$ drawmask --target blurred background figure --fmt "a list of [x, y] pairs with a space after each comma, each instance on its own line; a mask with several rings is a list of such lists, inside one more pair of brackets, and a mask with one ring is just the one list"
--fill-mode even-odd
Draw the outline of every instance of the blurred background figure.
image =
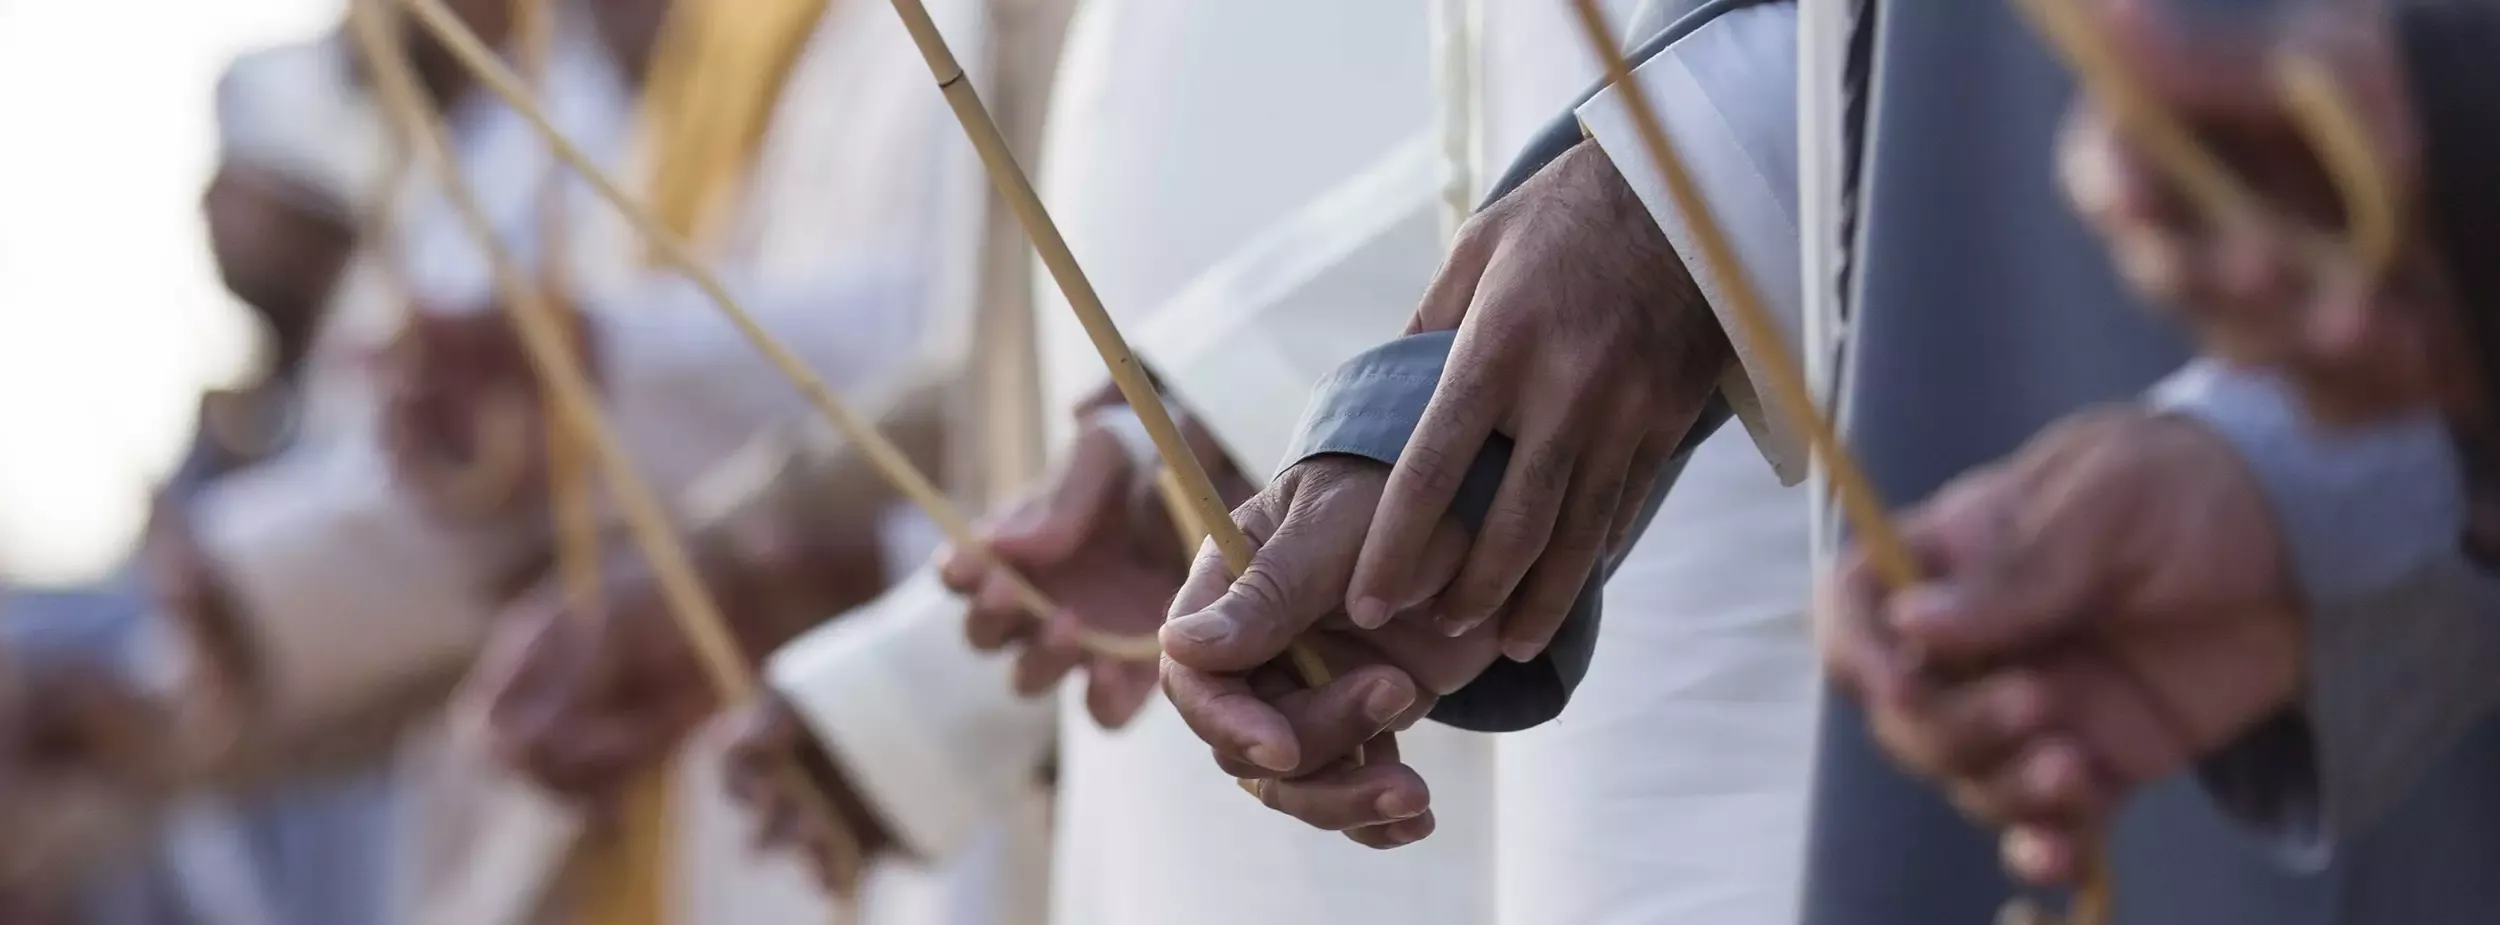
[[[277, 452], [291, 435], [302, 359], [356, 241], [355, 214], [379, 180], [384, 142], [335, 38], [321, 37], [244, 54], [214, 81], [213, 109], [185, 97], [184, 107], [215, 115], [215, 159], [204, 197], [169, 199], [167, 206], [196, 201], [205, 221], [205, 249], [182, 223], [124, 222], [134, 246], [119, 253], [146, 270], [101, 278], [89, 291], [113, 292], [127, 278], [171, 279], [186, 287], [178, 299], [88, 306], [58, 314], [102, 318], [133, 311], [172, 312], [210, 304], [219, 281], [247, 310], [227, 340], [180, 337], [181, 324], [117, 325], [117, 343], [145, 348], [148, 330], [191, 341], [193, 357], [248, 359], [242, 348], [258, 333], [258, 360], [223, 373], [235, 386], [197, 392], [192, 444], [158, 486], [144, 473], [164, 466], [156, 459], [89, 460], [66, 487], [12, 475], [7, 492], [154, 491], [162, 503], [179, 504], [205, 482]], [[124, 868], [107, 871], [54, 910], [81, 923], [229, 925], [372, 922], [380, 892], [380, 826], [387, 806], [380, 777], [312, 781], [235, 801], [197, 800], [175, 809], [160, 841]], [[144, 577], [127, 566], [108, 566], [104, 577], [80, 586], [9, 591], [0, 636], [18, 663], [105, 676], [132, 670], [147, 650], [151, 595]], [[19, 506], [0, 504], [0, 537], [31, 529], [45, 541], [69, 541], [30, 556], [38, 578], [92, 572], [117, 543], [93, 542], [135, 525], [91, 505], [28, 525]], [[32, 394], [128, 397], [151, 384], [127, 358], [60, 349], [61, 337], [47, 332], [13, 341], [51, 343], [50, 356], [81, 356], [89, 369], [115, 379], [92, 389], [37, 388]], [[196, 145], [139, 144], [125, 184], [71, 183], [106, 203], [184, 165], [178, 155]], [[235, 27], [267, 32], [255, 19], [297, 18], [325, 3], [236, 3], [207, 31], [168, 30], [197, 39], [228, 38]], [[42, 285], [43, 267], [79, 267], [89, 252], [50, 237], [42, 263], [14, 262], [0, 269], [0, 291]], [[10, 36], [51, 35], [66, 47], [117, 47], [135, 56], [153, 50], [138, 42], [91, 46], [59, 35], [76, 26], [13, 10], [0, 13]], [[149, 251], [147, 230], [178, 230], [191, 250]], [[79, 462], [77, 434], [50, 445], [48, 463]], [[29, 300], [10, 299], [0, 324], [14, 329], [30, 322]], [[168, 76], [186, 56], [158, 55], [132, 71]], [[90, 428], [142, 418], [90, 407]], [[204, 253], [216, 275], [176, 272]], [[82, 161], [80, 172], [111, 170], [111, 162]], [[93, 104], [101, 91], [61, 94]], [[12, 373], [45, 368], [37, 363], [11, 365]], [[42, 62], [39, 49], [11, 60]], [[179, 418], [161, 433], [179, 439]], [[189, 90], [209, 82], [167, 81]], [[30, 82], [66, 91], [64, 82]]]

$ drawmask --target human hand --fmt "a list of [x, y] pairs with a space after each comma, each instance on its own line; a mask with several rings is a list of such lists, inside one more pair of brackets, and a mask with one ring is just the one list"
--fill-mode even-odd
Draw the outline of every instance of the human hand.
[[[1262, 803], [1319, 828], [1345, 832], [1355, 842], [1378, 848], [1396, 847], [1426, 838], [1434, 828], [1426, 782], [1400, 760], [1395, 735], [1429, 713], [1438, 696], [1461, 688], [1499, 657], [1497, 628], [1487, 623], [1454, 639], [1421, 619], [1397, 619], [1376, 630], [1361, 630], [1341, 610], [1354, 556], [1389, 478], [1388, 466], [1358, 456], [1314, 456], [1288, 470], [1234, 514], [1236, 521], [1259, 548], [1250, 567], [1236, 580], [1212, 548], [1201, 553], [1172, 607], [1173, 620], [1164, 627], [1164, 688], [1178, 715], [1213, 749], [1218, 767], [1237, 778], [1253, 780]], [[1446, 584], [1467, 551], [1467, 533], [1445, 517], [1427, 545], [1425, 563], [1412, 584], [1392, 598], [1402, 611], [1420, 603]], [[1330, 667], [1332, 679], [1313, 690], [1276, 663], [1291, 645], [1304, 646]]]
[[2079, 415], [2041, 435], [2010, 459], [1960, 478], [1903, 520], [1905, 536], [1930, 573], [1919, 586], [1891, 593], [1860, 550], [1852, 550], [1823, 589], [1816, 628], [1827, 670], [1837, 685], [1863, 702], [1876, 739], [1906, 768], [1939, 783], [1965, 815], [2005, 827], [2008, 864], [2021, 877], [2047, 885], [2071, 882], [2083, 867], [2084, 852], [2128, 794], [2224, 746], [2293, 698], [2303, 670], [2305, 626], [2266, 500], [2234, 450], [2197, 423], [2127, 409]]
[[[1188, 555], [1150, 469], [1119, 431], [1113, 411], [1087, 417], [1070, 452], [1040, 489], [981, 530], [981, 541], [995, 559], [951, 549], [940, 554], [940, 576], [949, 588], [970, 598], [967, 637], [982, 652], [1017, 648], [1013, 686], [1027, 697], [1044, 693], [1081, 664], [1087, 671], [1087, 710], [1105, 729], [1122, 727], [1155, 691], [1156, 663], [1090, 651], [1084, 641], [1090, 633], [1143, 639], [1154, 634], [1186, 570]], [[1228, 498], [1246, 497], [1250, 490], [1210, 436], [1190, 422], [1183, 427], [1200, 459]], [[1029, 613], [1002, 564], [1023, 575], [1063, 610], [1046, 620]]]
[[[656, 575], [638, 550], [623, 548], [605, 557], [595, 610], [566, 592], [561, 575], [549, 575], [509, 606], [494, 631], [465, 694], [484, 707], [488, 738], [500, 760], [553, 791], [600, 804], [623, 793], [625, 785], [669, 756], [720, 705], [713, 681], [677, 622]], [[784, 601], [817, 601], [816, 594], [779, 595], [769, 584], [777, 579], [772, 563], [749, 561], [699, 535], [695, 547], [698, 568], [729, 620], [742, 654], [770, 652], [826, 613], [783, 606]], [[819, 570], [858, 569], [859, 562], [818, 561]]]
[[[846, 869], [844, 842], [858, 849], [859, 860], [885, 850], [893, 839], [866, 807], [788, 702], [770, 693], [738, 711], [735, 722], [736, 734], [727, 758], [725, 774], [731, 795], [756, 819], [755, 846], [759, 851], [793, 850], [809, 864], [826, 890], [839, 894], [851, 888], [858, 871]], [[809, 810], [812, 803], [828, 807], [842, 818], [830, 821]], [[813, 787], [814, 794], [794, 792], [797, 787]]]
[[[2215, 356], [2284, 370], [2300, 384], [2313, 414], [2327, 420], [2358, 420], [2444, 400], [2461, 400], [2467, 389], [2453, 331], [2457, 307], [2438, 252], [2425, 229], [2419, 134], [2386, 9], [2375, 1], [2310, 4], [2260, 26], [2194, 30], [2164, 4], [2110, 0], [2092, 6], [2131, 80], [2155, 103], [2177, 116], [2259, 200], [2250, 214], [2211, 216], [2124, 130], [2115, 112], [2087, 98], [2071, 115], [2060, 142], [2060, 179], [2074, 207], [2107, 242], [2120, 275], [2140, 294], [2186, 321]], [[2348, 216], [2355, 191], [2341, 189], [2277, 77], [2289, 55], [2317, 63], [2360, 120], [2369, 182], [2384, 191], [2397, 215]], [[2393, 222], [2396, 239], [2377, 246], [2395, 248], [2384, 268], [2318, 244], [2370, 222]]]
[[1430, 609], [1453, 635], [1498, 617], [1504, 654], [1523, 662], [1544, 650], [1603, 553], [1624, 533], [1649, 493], [1655, 474], [1702, 410], [1730, 354], [1724, 335], [1657, 225], [1596, 144], [1584, 142], [1468, 223], [1410, 325], [1410, 331], [1459, 330], [1446, 372], [1390, 479], [1354, 572], [1344, 607], [1358, 625], [1375, 629], [1387, 623], [1488, 435], [1498, 431], [1514, 438], [1517, 449], [1461, 572]]
[[[547, 429], [550, 425], [537, 370], [507, 311], [497, 310], [447, 313], [416, 310], [385, 355], [382, 368], [384, 434], [395, 476], [410, 488], [429, 512], [456, 521], [487, 521], [515, 517], [537, 520], [545, 514], [549, 472]], [[596, 342], [586, 317], [569, 310], [561, 313], [573, 322], [575, 354], [588, 374], [597, 376]]]
[[109, 664], [72, 657], [36, 657], [24, 653], [0, 652], [0, 829], [10, 834], [0, 841], [0, 899], [38, 906], [76, 884], [90, 866], [140, 845], [157, 809], [180, 775], [181, 760], [173, 711], [165, 702], [136, 688]]

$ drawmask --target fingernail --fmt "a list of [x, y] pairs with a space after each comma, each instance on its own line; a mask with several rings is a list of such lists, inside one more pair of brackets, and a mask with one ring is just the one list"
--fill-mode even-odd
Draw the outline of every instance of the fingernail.
[[1257, 742], [1246, 748], [1246, 756], [1251, 762], [1269, 770], [1281, 773], [1293, 770], [1293, 762], [1283, 754], [1284, 749], [1274, 743], [1266, 742]]
[[1220, 645], [1230, 640], [1237, 631], [1236, 622], [1228, 616], [1214, 611], [1200, 611], [1176, 619], [1167, 624], [1167, 629], [1194, 644], [1205, 646]]
[[1437, 627], [1446, 637], [1456, 638], [1464, 635], [1474, 627], [1474, 622], [1446, 615], [1440, 615], [1436, 617]]
[[1415, 703], [1415, 693], [1406, 686], [1384, 678], [1373, 683], [1365, 694], [1363, 705], [1365, 716], [1375, 723], [1386, 724], [1397, 718]]
[[1387, 623], [1391, 616], [1390, 608], [1386, 602], [1376, 597], [1364, 597], [1353, 602], [1348, 611], [1348, 617], [1359, 627], [1366, 629], [1377, 629]]
[[1404, 788], [1397, 788], [1383, 793], [1376, 799], [1375, 808], [1382, 821], [1393, 822], [1412, 818], [1424, 812], [1427, 807], [1421, 795], [1412, 793]]
[[2046, 840], [2030, 829], [2018, 829], [2006, 834], [2004, 847], [2006, 864], [2018, 875], [2028, 879], [2036, 879], [2048, 873], [2047, 868], [2053, 863], [2052, 852]]
[[1514, 662], [1524, 663], [1532, 661], [1541, 654], [1545, 647], [1545, 643], [1537, 640], [1516, 640], [1505, 643], [1502, 650], [1505, 657]]

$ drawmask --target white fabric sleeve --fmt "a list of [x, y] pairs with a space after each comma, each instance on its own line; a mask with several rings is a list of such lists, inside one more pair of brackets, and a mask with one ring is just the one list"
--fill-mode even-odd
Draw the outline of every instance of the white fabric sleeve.
[[1639, 136], [1620, 88], [1603, 90], [1577, 111], [1583, 126], [1630, 183], [1667, 236], [1728, 332], [1743, 371], [1724, 384], [1732, 406], [1784, 483], [1796, 484], [1808, 471], [1803, 436], [1763, 412], [1762, 350], [1787, 350], [1794, 356], [1802, 325], [1803, 285], [1797, 214], [1797, 11], [1793, 4], [1763, 4], [1723, 14], [1644, 63], [1634, 74], [1706, 199], [1710, 213], [1726, 231], [1752, 283], [1783, 329], [1785, 343], [1750, 345], [1731, 317], [1726, 295], [1732, 283], [1702, 264], [1690, 223], [1677, 207]]
[[[757, 351], [700, 288], [680, 277], [655, 275], [628, 289], [594, 299], [590, 314], [599, 320], [598, 364], [613, 420], [645, 473], [658, 485], [674, 490], [690, 484], [768, 424], [811, 413], [802, 393]], [[819, 274], [795, 278], [735, 269], [723, 272], [723, 282], [766, 331], [795, 353], [806, 367], [866, 414], [891, 401], [922, 354], [924, 273], [905, 262], [863, 259], [843, 262]]]
[[1431, 279], [1444, 251], [1441, 188], [1448, 171], [1436, 131], [1426, 131], [1393, 148], [1382, 159], [1269, 228], [1185, 286], [1131, 333], [1132, 344], [1175, 398], [1204, 424], [1245, 472], [1282, 460], [1293, 439], [1305, 397], [1319, 380], [1354, 355], [1397, 337]]
[[1051, 698], [1020, 699], [1011, 688], [1012, 659], [975, 652], [963, 637], [963, 603], [944, 588], [933, 570], [922, 569], [873, 602], [788, 643], [771, 658], [766, 670], [769, 686], [792, 705], [867, 806], [874, 807], [902, 844], [920, 858], [945, 858], [960, 849], [988, 823], [1012, 811], [1029, 789], [1056, 736]]
[[434, 525], [398, 494], [380, 462], [344, 446], [346, 453], [299, 451], [215, 482], [200, 495], [191, 514], [204, 551], [235, 598], [263, 697], [251, 724], [290, 739], [355, 717], [394, 695], [465, 666], [483, 640], [491, 608], [478, 591], [480, 566], [468, 538]]

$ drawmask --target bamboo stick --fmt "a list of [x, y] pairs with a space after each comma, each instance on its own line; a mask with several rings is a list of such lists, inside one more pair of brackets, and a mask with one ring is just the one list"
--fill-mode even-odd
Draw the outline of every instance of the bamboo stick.
[[[1884, 583], [1897, 591], [1918, 583], [1922, 572], [1887, 511], [1887, 507], [1852, 455], [1840, 442], [1831, 421], [1820, 412], [1780, 330], [1661, 123], [1643, 85], [1634, 78], [1609, 24], [1594, 0], [1572, 0], [1591, 48], [1605, 65], [1608, 81], [1621, 93], [1642, 146], [1665, 181], [1671, 199], [1691, 230], [1702, 260], [1725, 285], [1725, 301], [1748, 353], [1759, 360], [1777, 412], [1808, 438], [1810, 449], [1823, 467], [1857, 537]], [[2092, 864], [2075, 904], [2076, 923], [2104, 924], [2110, 887], [2105, 863]], [[2019, 901], [1999, 916], [2044, 924], [2059, 920], [2035, 906]]]
[[[756, 685], [732, 634], [650, 486], [635, 471], [600, 408], [561, 323], [500, 244], [490, 218], [462, 173], [441, 126], [422, 102], [411, 65], [379, 16], [381, 0], [363, 0], [355, 8], [358, 36], [372, 66], [377, 90], [415, 145], [415, 157], [430, 166], [465, 226], [488, 256], [495, 287], [559, 414], [554, 424], [572, 429], [616, 494], [628, 533], [647, 557], [670, 611], [724, 701], [735, 702], [751, 697]], [[838, 882], [856, 885], [864, 859], [855, 835], [794, 765], [781, 769], [792, 778], [787, 788], [832, 836], [833, 872]]]
[[[405, 7], [486, 87], [526, 120], [560, 159], [614, 207], [646, 238], [661, 261], [683, 273], [713, 302], [759, 353], [802, 392], [819, 413], [849, 440], [887, 481], [941, 528], [955, 547], [970, 553], [988, 555], [969, 518], [870, 421], [853, 409], [798, 357], [761, 326], [687, 244], [667, 228], [548, 120], [542, 106], [534, 103], [519, 79], [439, 0], [404, 0]], [[1159, 659], [1160, 647], [1152, 637], [1128, 638], [1080, 626], [1080, 640], [1090, 650], [1109, 657], [1145, 661]], [[1024, 607], [1046, 620], [1057, 615], [1061, 609], [1022, 575], [1009, 568], [1006, 573]]]
[[[1160, 395], [1123, 337], [964, 71], [921, 0], [891, 0], [999, 194], [1007, 202], [1107, 366], [1117, 388], [1146, 429], [1198, 523], [1208, 531], [1236, 578], [1250, 567], [1256, 551], [1186, 441]], [[1328, 682], [1331, 674], [1316, 654], [1299, 645], [1289, 648], [1289, 658], [1304, 684], [1316, 687]]]

